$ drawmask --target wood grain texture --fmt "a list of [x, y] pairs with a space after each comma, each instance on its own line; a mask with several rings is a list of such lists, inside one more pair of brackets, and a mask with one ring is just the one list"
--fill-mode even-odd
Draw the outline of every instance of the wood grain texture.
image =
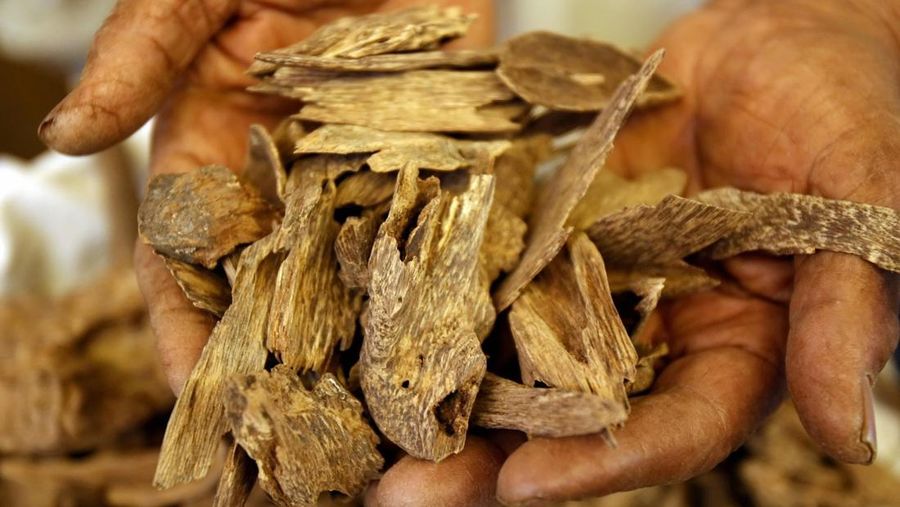
[[627, 419], [628, 412], [623, 405], [592, 394], [553, 388], [538, 388], [526, 386], [500, 377], [488, 372], [481, 385], [472, 414], [471, 424], [484, 428], [518, 430], [530, 435], [557, 438], [598, 433], [620, 425]]
[[391, 200], [396, 182], [396, 175], [389, 173], [381, 173], [364, 170], [350, 175], [338, 183], [335, 204], [337, 208], [348, 206], [373, 207]]
[[[434, 178], [420, 182], [414, 166], [402, 171], [389, 217], [379, 232], [370, 259], [369, 306], [364, 328], [365, 334], [360, 361], [360, 380], [371, 415], [385, 436], [415, 457], [438, 461], [463, 449], [470, 411], [487, 365], [480, 347], [470, 306], [474, 287], [477, 283], [479, 251], [493, 195], [493, 175], [470, 175], [468, 188], [456, 195], [434, 188]], [[402, 234], [412, 225], [409, 236]]]
[[338, 275], [339, 265], [333, 248], [340, 226], [334, 218], [336, 189], [333, 179], [329, 177], [329, 167], [315, 164], [322, 158], [312, 158], [294, 170], [299, 172], [297, 188], [288, 194], [285, 217], [276, 240], [278, 249], [287, 253], [280, 267], [272, 300], [272, 310], [268, 325], [266, 346], [282, 362], [299, 371], [321, 371], [330, 360], [335, 348], [347, 349], [353, 337], [361, 301], [359, 292], [352, 291], [341, 282]]
[[213, 502], [213, 507], [244, 507], [256, 482], [258, 471], [255, 463], [238, 444], [232, 442], [227, 452], [222, 472], [220, 476]]
[[529, 237], [522, 259], [516, 269], [503, 282], [494, 298], [498, 311], [507, 308], [519, 295], [522, 290], [556, 255], [565, 243], [572, 229], [568, 222], [570, 213], [582, 199], [598, 171], [602, 168], [612, 147], [614, 138], [625, 121], [635, 102], [648, 84], [663, 56], [663, 51], [658, 51], [642, 66], [638, 74], [628, 78], [620, 85], [609, 104], [585, 133], [565, 163], [556, 171], [539, 191], [534, 208], [541, 212], [533, 213], [529, 222]]
[[613, 303], [606, 278], [603, 260], [593, 243], [582, 233], [577, 233], [569, 241], [567, 248], [524, 290], [522, 295], [513, 305], [509, 317], [510, 328], [516, 345], [523, 382], [530, 385], [540, 382], [552, 387], [595, 394], [605, 400], [628, 407], [625, 384], [634, 380], [637, 355]]
[[326, 374], [308, 391], [294, 372], [286, 366], [276, 366], [272, 371], [233, 377], [225, 394], [228, 421], [235, 439], [255, 461], [259, 471], [258, 478], [260, 486], [281, 506], [315, 506], [322, 493], [337, 492], [353, 497], [361, 493], [369, 481], [376, 478], [384, 462], [377, 449], [378, 438], [363, 417], [363, 406], [330, 374]]
[[[641, 66], [640, 61], [631, 54], [610, 44], [583, 38], [574, 38], [549, 32], [535, 31], [512, 38], [504, 44], [500, 53], [500, 62], [497, 73], [504, 83], [529, 103], [543, 106], [550, 109], [581, 112], [601, 110], [609, 105], [617, 87], [629, 76], [638, 72]], [[659, 75], [654, 75], [649, 81], [645, 90], [636, 100], [635, 107], [641, 107], [674, 101], [681, 94], [671, 82]]]
[[278, 269], [284, 255], [275, 252], [277, 230], [246, 248], [241, 254], [233, 288], [233, 302], [212, 332], [198, 362], [187, 381], [170, 417], [163, 442], [154, 482], [157, 487], [166, 488], [199, 479], [207, 475], [222, 436], [226, 430], [222, 397], [226, 380], [233, 374], [249, 374], [263, 369], [267, 356], [265, 337], [270, 307]]
[[263, 77], [272, 73], [272, 65], [282, 68], [291, 68], [296, 74], [303, 75], [311, 70], [321, 72], [400, 72], [414, 70], [445, 68], [478, 68], [495, 66], [498, 61], [498, 53], [494, 48], [482, 49], [447, 51], [424, 51], [405, 53], [393, 53], [367, 56], [356, 58], [328, 57], [300, 54], [288, 54], [276, 52], [257, 53], [255, 61], [271, 64], [251, 67], [250, 73], [258, 77]]
[[207, 311], [220, 318], [231, 303], [231, 288], [224, 274], [193, 264], [186, 263], [175, 259], [163, 257], [166, 266], [181, 289], [190, 302], [196, 307]]
[[721, 281], [701, 268], [688, 264], [683, 261], [676, 261], [667, 264], [618, 267], [607, 265], [607, 273], [612, 292], [617, 292], [628, 290], [635, 283], [639, 283], [645, 280], [660, 279], [665, 279], [662, 295], [663, 298], [670, 299], [720, 286]]
[[687, 184], [687, 174], [683, 171], [673, 168], [665, 168], [660, 170], [648, 172], [635, 179], [627, 179], [611, 171], [599, 171], [584, 197], [571, 214], [570, 223], [577, 229], [586, 229], [600, 218], [626, 208], [642, 205], [655, 205], [668, 195], [682, 196]]
[[900, 215], [896, 210], [867, 204], [827, 199], [815, 196], [782, 193], [766, 195], [729, 188], [705, 191], [696, 197], [700, 202], [749, 213], [751, 217], [740, 226], [731, 230], [709, 248], [709, 254], [717, 260], [749, 251], [760, 250], [778, 255], [811, 254], [819, 249], [855, 255], [889, 271], [900, 272]]
[[272, 208], [284, 211], [284, 190], [287, 177], [285, 168], [281, 159], [281, 155], [274, 139], [263, 126], [255, 124], [250, 126], [247, 159], [243, 170], [240, 175], [241, 183], [256, 190], [258, 194], [264, 198]]
[[338, 275], [343, 284], [348, 288], [365, 290], [368, 285], [369, 278], [368, 263], [377, 233], [386, 216], [389, 207], [386, 202], [384, 205], [366, 210], [359, 217], [350, 217], [342, 224], [334, 243], [335, 255], [340, 267]]
[[140, 208], [138, 218], [139, 232], [144, 241], [160, 254], [185, 262], [201, 265], [213, 269], [220, 258], [230, 253], [239, 245], [253, 242], [269, 233], [276, 216], [270, 206], [258, 195], [240, 184], [236, 176], [224, 166], [208, 166], [186, 173], [157, 175], [150, 181], [147, 194]]

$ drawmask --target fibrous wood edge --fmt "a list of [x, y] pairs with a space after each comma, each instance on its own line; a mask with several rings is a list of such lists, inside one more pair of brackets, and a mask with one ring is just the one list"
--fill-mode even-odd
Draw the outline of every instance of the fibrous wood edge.
[[157, 487], [167, 488], [204, 477], [208, 472], [221, 437], [226, 431], [222, 394], [228, 377], [237, 373], [248, 374], [263, 369], [267, 356], [265, 337], [270, 306], [277, 273], [283, 256], [275, 251], [276, 231], [246, 248], [241, 254], [233, 291], [233, 302], [212, 332], [198, 362], [187, 381], [170, 417], [163, 442], [154, 482]]
[[[496, 49], [483, 49], [448, 51], [427, 51], [408, 53], [395, 53], [352, 58], [327, 57], [299, 54], [289, 54], [274, 52], [258, 53], [255, 57], [256, 61], [294, 69], [299, 74], [312, 70], [316, 71], [345, 72], [397, 72], [441, 68], [473, 68], [494, 66], [499, 61]], [[271, 72], [272, 67], [254, 65], [249, 72], [261, 78]]]
[[235, 175], [224, 166], [207, 166], [186, 173], [157, 175], [150, 182], [147, 194], [139, 210], [138, 223], [141, 237], [159, 253], [165, 256], [189, 263], [199, 264], [211, 269], [215, 267], [219, 259], [231, 252], [239, 245], [253, 242], [270, 232], [275, 215], [272, 209], [259, 195], [242, 186]]
[[607, 273], [612, 292], [619, 292], [630, 289], [634, 283], [639, 283], [644, 280], [661, 278], [665, 280], [662, 297], [668, 299], [680, 297], [719, 286], [721, 281], [708, 273], [704, 269], [688, 264], [683, 261], [676, 261], [668, 264], [621, 267], [607, 266]]
[[634, 179], [627, 179], [611, 171], [599, 171], [582, 200], [571, 214], [570, 223], [577, 229], [586, 229], [601, 217], [638, 205], [655, 205], [668, 195], [682, 195], [687, 185], [687, 174], [683, 171], [673, 168], [665, 168], [643, 174]]
[[615, 137], [639, 95], [643, 92], [664, 55], [661, 49], [648, 59], [637, 74], [626, 79], [617, 90], [610, 102], [581, 139], [565, 163], [539, 191], [535, 207], [542, 212], [532, 214], [529, 224], [529, 238], [521, 260], [517, 267], [503, 282], [494, 298], [498, 311], [507, 308], [519, 295], [522, 290], [556, 255], [565, 243], [572, 229], [568, 223], [570, 214], [583, 197], [598, 171], [602, 168], [611, 149]]
[[225, 276], [212, 270], [193, 264], [186, 263], [175, 259], [163, 257], [166, 266], [189, 301], [196, 307], [221, 317], [231, 303], [231, 289]]
[[[302, 120], [357, 125], [391, 131], [424, 132], [447, 132], [498, 133], [519, 131], [521, 125], [516, 121], [528, 108], [490, 71], [475, 71], [421, 70], [397, 73], [335, 77], [311, 87], [287, 86], [271, 78], [263, 83], [277, 86], [270, 91], [303, 101], [304, 105], [295, 117]], [[250, 89], [266, 92], [271, 90], [263, 86]]]
[[[354, 17], [343, 17], [321, 27], [304, 40], [291, 46], [277, 50], [273, 53], [288, 55], [292, 54], [351, 59], [390, 53], [412, 52], [437, 48], [441, 43], [464, 35], [475, 16], [463, 15], [458, 8], [440, 9], [434, 6], [422, 6], [388, 13], [378, 13]], [[274, 70], [278, 66], [267, 62], [256, 61], [250, 69], [251, 74], [260, 75]]]
[[338, 275], [346, 287], [354, 289], [365, 289], [368, 285], [368, 263], [371, 252], [378, 230], [384, 219], [388, 209], [386, 204], [379, 207], [365, 210], [359, 217], [350, 217], [341, 226], [334, 243], [335, 255], [338, 261], [340, 268]]
[[258, 471], [255, 463], [237, 443], [232, 443], [229, 447], [225, 459], [224, 466], [216, 490], [213, 502], [213, 507], [243, 507], [247, 500], [256, 481]]
[[540, 436], [557, 438], [598, 433], [624, 423], [629, 413], [622, 404], [591, 394], [554, 388], [538, 388], [526, 386], [487, 372], [481, 385], [472, 414], [471, 424], [485, 428], [523, 431], [531, 436]]
[[242, 183], [253, 188], [275, 209], [284, 210], [283, 198], [285, 185], [287, 177], [285, 168], [282, 162], [280, 153], [273, 137], [263, 126], [255, 124], [250, 126], [247, 159], [240, 177]]
[[[364, 327], [365, 334], [360, 361], [361, 383], [372, 418], [387, 438], [416, 458], [438, 461], [463, 449], [470, 411], [486, 367], [470, 306], [478, 277], [478, 256], [493, 195], [493, 175], [472, 175], [467, 190], [455, 195], [447, 191], [428, 191], [428, 180], [420, 183], [415, 167], [402, 170], [391, 211], [376, 240], [369, 263], [370, 276], [368, 313]], [[423, 194], [433, 196], [425, 202], [416, 220], [417, 202]], [[407, 239], [400, 236], [411, 220], [415, 226]]]
[[900, 272], [900, 213], [890, 208], [807, 195], [779, 193], [766, 195], [729, 188], [723, 188], [703, 192], [696, 197], [700, 202], [749, 213], [751, 218], [738, 227], [729, 231], [709, 248], [709, 255], [716, 260], [749, 251], [760, 250], [778, 255], [811, 254], [820, 249], [854, 255], [889, 271]]
[[323, 375], [312, 390], [307, 390], [296, 374], [289, 367], [278, 365], [272, 371], [233, 377], [225, 393], [228, 420], [235, 439], [257, 463], [259, 484], [279, 506], [315, 506], [321, 493], [338, 492], [352, 497], [361, 493], [367, 484], [377, 476], [384, 462], [377, 449], [378, 438], [363, 417], [363, 406], [330, 374]]
[[595, 394], [605, 400], [618, 403], [627, 408], [626, 383], [634, 380], [637, 355], [614, 305], [605, 276], [603, 260], [593, 243], [582, 233], [577, 233], [569, 241], [567, 248], [524, 290], [522, 295], [513, 305], [509, 317], [510, 328], [516, 345], [523, 382], [531, 385], [539, 381], [549, 386]]
[[266, 346], [279, 360], [297, 370], [306, 371], [320, 371], [329, 361], [336, 346], [345, 351], [349, 346], [355, 331], [361, 294], [346, 287], [338, 277], [339, 266], [333, 246], [341, 226], [334, 219], [336, 187], [327, 170], [316, 164], [323, 158], [310, 158], [293, 170], [300, 171], [296, 189], [288, 196], [285, 217], [276, 240], [278, 249], [287, 253], [280, 267], [272, 300], [272, 310], [268, 324]]
[[[608, 106], [617, 87], [629, 76], [637, 72], [641, 66], [640, 61], [630, 54], [610, 44], [583, 38], [574, 38], [549, 32], [535, 31], [515, 37], [506, 42], [500, 53], [500, 62], [497, 73], [503, 82], [527, 102], [552, 109], [578, 112], [598, 111]], [[645, 91], [636, 99], [636, 108], [668, 102], [678, 98], [681, 94], [672, 83], [657, 74], [649, 80]]]

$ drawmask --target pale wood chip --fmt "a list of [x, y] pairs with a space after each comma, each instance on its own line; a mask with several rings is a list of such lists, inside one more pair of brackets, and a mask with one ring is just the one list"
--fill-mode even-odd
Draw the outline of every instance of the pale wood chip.
[[625, 423], [628, 413], [623, 405], [592, 394], [553, 388], [538, 388], [526, 386], [487, 372], [481, 385], [472, 414], [471, 424], [486, 428], [522, 431], [530, 435], [557, 438], [598, 433]]
[[[365, 336], [360, 361], [360, 378], [371, 415], [385, 436], [415, 457], [439, 461], [463, 448], [469, 417], [479, 385], [486, 369], [486, 360], [475, 332], [471, 305], [478, 274], [478, 258], [493, 193], [493, 175], [470, 175], [468, 188], [458, 194], [434, 189], [434, 178], [421, 182], [413, 166], [401, 171], [392, 209], [376, 240], [369, 263], [370, 276], [368, 314], [364, 321]], [[407, 238], [402, 236], [408, 225], [415, 225]]]
[[233, 302], [213, 330], [197, 364], [192, 371], [177, 401], [169, 420], [154, 481], [158, 487], [167, 488], [201, 478], [207, 475], [222, 436], [226, 430], [222, 397], [227, 378], [233, 374], [249, 374], [263, 369], [267, 358], [265, 343], [268, 316], [277, 274], [283, 255], [275, 251], [278, 232], [276, 231], [244, 249], [241, 254], [233, 288]]
[[272, 371], [233, 377], [224, 393], [228, 420], [235, 439], [257, 463], [259, 484], [279, 506], [315, 506], [322, 493], [338, 492], [351, 497], [360, 494], [369, 482], [377, 477], [384, 461], [377, 449], [378, 438], [363, 417], [363, 406], [330, 374], [325, 374], [309, 391], [289, 367], [278, 365]]
[[247, 159], [240, 177], [241, 183], [256, 190], [274, 209], [284, 210], [284, 193], [287, 176], [286, 171], [281, 159], [281, 155], [274, 139], [263, 126], [254, 124], [250, 126]]
[[608, 401], [615, 402], [627, 407], [625, 385], [634, 379], [637, 355], [613, 303], [605, 276], [603, 260], [593, 243], [581, 232], [573, 236], [565, 250], [524, 290], [522, 295], [513, 305], [509, 317], [509, 323], [516, 345], [524, 384], [533, 384], [538, 381], [552, 387], [593, 393]]
[[616, 92], [609, 104], [602, 112], [581, 139], [565, 163], [539, 191], [535, 208], [538, 212], [532, 214], [529, 224], [529, 238], [521, 260], [516, 269], [504, 281], [495, 295], [495, 302], [498, 310], [505, 309], [517, 298], [522, 290], [556, 255], [565, 243], [572, 229], [568, 223], [570, 214], [583, 197], [597, 173], [603, 166], [612, 146], [614, 138], [638, 97], [646, 87], [663, 56], [660, 49], [641, 68], [638, 74], [626, 79]]
[[739, 227], [730, 231], [710, 247], [710, 255], [716, 259], [730, 257], [747, 251], [760, 250], [779, 255], [810, 254], [818, 250], [825, 250], [855, 255], [887, 271], [900, 272], [900, 213], [890, 208], [807, 195], [782, 193], [766, 195], [724, 187], [702, 193], [696, 198], [705, 203], [750, 213], [751, 218]]
[[368, 263], [371, 252], [379, 227], [383, 222], [388, 209], [385, 205], [380, 207], [366, 210], [358, 217], [350, 217], [342, 224], [334, 243], [335, 254], [340, 266], [338, 275], [346, 287], [354, 289], [365, 289], [368, 285]]
[[[291, 54], [275, 52], [258, 53], [255, 57], [256, 61], [274, 65], [279, 67], [290, 68], [300, 75], [310, 70], [334, 72], [397, 72], [441, 68], [474, 68], [495, 66], [498, 61], [498, 52], [494, 49], [485, 49], [446, 51], [427, 51], [408, 53], [397, 53], [376, 55], [354, 58], [327, 57], [301, 54]], [[253, 65], [249, 72], [259, 78], [271, 73], [273, 69], [268, 65]]]
[[656, 171], [648, 172], [633, 180], [627, 179], [611, 171], [599, 171], [584, 197], [572, 213], [569, 222], [577, 229], [585, 229], [602, 217], [629, 207], [640, 205], [655, 205], [668, 195], [682, 195], [687, 185], [687, 173], [678, 169], [667, 168]]
[[277, 248], [288, 253], [279, 269], [268, 327], [266, 345], [280, 361], [299, 371], [320, 371], [329, 361], [336, 347], [345, 350], [349, 347], [356, 328], [356, 318], [360, 308], [361, 294], [346, 287], [338, 277], [339, 266], [333, 246], [340, 227], [334, 218], [336, 187], [327, 167], [312, 165], [321, 158], [308, 160], [305, 168], [298, 168], [297, 186], [294, 192], [288, 195], [285, 217], [277, 237]]
[[190, 302], [196, 307], [221, 317], [231, 303], [231, 289], [225, 276], [215, 271], [196, 265], [169, 258], [163, 257], [166, 266]]
[[147, 194], [140, 207], [138, 219], [140, 233], [145, 242], [152, 246], [158, 253], [185, 262], [199, 264], [211, 269], [215, 267], [219, 259], [233, 251], [237, 246], [255, 241], [268, 233], [276, 216], [271, 207], [258, 195], [240, 184], [236, 176], [224, 166], [207, 166], [187, 173], [157, 175], [151, 180]]
[[609, 265], [619, 267], [663, 265], [678, 263], [685, 257], [699, 251], [732, 232], [750, 219], [750, 214], [745, 211], [727, 208], [670, 195], [655, 205], [640, 205], [602, 217], [587, 229], [587, 234], [597, 245]]
[[[507, 85], [526, 101], [552, 109], [571, 111], [599, 111], [609, 104], [617, 87], [629, 76], [637, 72], [641, 66], [640, 61], [627, 52], [607, 43], [581, 38], [574, 38], [548, 32], [537, 31], [524, 34], [507, 41], [500, 54], [500, 64], [496, 72]], [[658, 75], [654, 75], [649, 81], [645, 91], [636, 99], [636, 108], [673, 101], [681, 94], [672, 83]]]
[[[487, 133], [515, 132], [521, 128], [517, 121], [527, 110], [527, 105], [523, 103], [490, 71], [421, 70], [402, 73], [376, 74], [358, 74], [350, 76], [340, 76], [305, 87], [299, 87], [291, 83], [281, 83], [276, 80], [262, 83], [277, 86], [290, 85], [286, 96], [303, 100], [304, 104], [296, 118], [309, 121], [358, 125], [392, 131], [425, 132], [462, 132]], [[253, 86], [256, 91], [267, 91]]]
[[232, 443], [229, 448], [218, 484], [213, 502], [213, 507], [244, 507], [256, 482], [258, 470], [255, 463], [238, 444]]
[[363, 207], [374, 207], [387, 201], [392, 197], [396, 181], [396, 175], [389, 173], [380, 173], [368, 171], [361, 171], [340, 181], [337, 186], [337, 194], [335, 200], [335, 206], [339, 208], [352, 205]]

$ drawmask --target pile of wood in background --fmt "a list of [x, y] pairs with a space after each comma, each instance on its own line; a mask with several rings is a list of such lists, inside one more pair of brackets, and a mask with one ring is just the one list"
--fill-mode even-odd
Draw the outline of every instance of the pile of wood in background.
[[[221, 318], [175, 406], [164, 440], [154, 482], [164, 489], [207, 477], [225, 433], [234, 441], [219, 488], [219, 505], [240, 505], [254, 480], [280, 505], [313, 505], [324, 492], [356, 496], [386, 466], [380, 450], [389, 442], [413, 456], [437, 462], [463, 449], [469, 425], [525, 431], [528, 435], [562, 436], [603, 432], [614, 446], [614, 431], [628, 419], [629, 395], [649, 389], [666, 345], [652, 343], [647, 326], [658, 301], [715, 286], [720, 280], [685, 259], [719, 259], [755, 249], [791, 255], [824, 249], [854, 254], [892, 271], [900, 271], [900, 222], [894, 210], [793, 194], [760, 195], [724, 187], [684, 199], [685, 174], [669, 168], [631, 182], [600, 170], [629, 111], [678, 99], [678, 91], [655, 71], [663, 55], [658, 51], [644, 63], [607, 44], [540, 32], [525, 34], [491, 50], [444, 51], [440, 45], [464, 34], [472, 19], [454, 10], [422, 9], [337, 20], [294, 46], [259, 56], [250, 71], [261, 80], [253, 89], [299, 100], [299, 112], [271, 133], [254, 126], [246, 166], [236, 173], [218, 165], [154, 178], [140, 213], [140, 235], [163, 256], [190, 300]], [[554, 137], [588, 125], [565, 160], [536, 179], [537, 167], [555, 156]], [[503, 378], [509, 365], [489, 363], [483, 349], [499, 349], [510, 335], [518, 357], [519, 379]]]

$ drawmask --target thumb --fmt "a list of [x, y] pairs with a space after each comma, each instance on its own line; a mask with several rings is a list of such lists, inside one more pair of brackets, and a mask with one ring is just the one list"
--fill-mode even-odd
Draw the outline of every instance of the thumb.
[[159, 108], [178, 77], [190, 64], [196, 55], [236, 9], [237, 0], [220, 1], [204, 0], [120, 0], [95, 37], [81, 80], [73, 91], [51, 111], [38, 128], [38, 134], [49, 147], [67, 154], [86, 154], [102, 150], [122, 140], [143, 125]]

